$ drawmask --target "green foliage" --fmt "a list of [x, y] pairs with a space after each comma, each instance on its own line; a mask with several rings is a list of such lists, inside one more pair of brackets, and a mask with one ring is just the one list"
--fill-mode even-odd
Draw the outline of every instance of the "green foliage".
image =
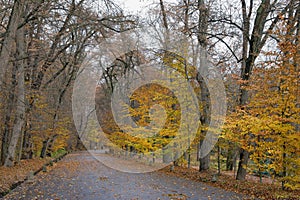
[[60, 148], [62, 149], [58, 149], [57, 151], [51, 153], [51, 157], [53, 158], [57, 158], [67, 153], [67, 152], [64, 148]]

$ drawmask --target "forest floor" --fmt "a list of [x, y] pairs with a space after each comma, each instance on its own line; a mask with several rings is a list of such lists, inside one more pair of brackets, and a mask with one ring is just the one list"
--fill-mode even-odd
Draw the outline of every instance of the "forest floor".
[[38, 159], [34, 159], [22, 160], [14, 166], [12, 167], [7, 167], [1, 166], [0, 169], [0, 197], [4, 194], [8, 192], [13, 186], [13, 185], [18, 184], [24, 181], [29, 176], [30, 172], [35, 172], [42, 168], [43, 165], [50, 161], [50, 159], [49, 158], [45, 159], [41, 159], [37, 158]]
[[282, 190], [279, 182], [272, 182], [272, 178], [264, 177], [262, 183], [259, 182], [259, 177], [248, 174], [245, 181], [235, 180], [233, 172], [226, 172], [228, 171], [221, 172], [221, 175], [217, 176], [217, 181], [212, 181], [215, 174], [216, 176], [216, 171], [212, 170], [203, 172], [199, 172], [197, 169], [193, 168], [189, 169], [185, 167], [175, 167], [174, 171], [170, 171], [170, 168], [165, 168], [160, 170], [167, 174], [174, 175], [174, 176], [183, 177], [187, 179], [199, 182], [204, 182], [209, 185], [227, 190], [228, 191], [232, 191], [237, 193], [246, 195], [250, 197], [269, 200], [274, 199], [300, 200], [300, 190], [295, 191], [291, 191]]
[[[248, 176], [246, 181], [236, 181], [231, 173], [225, 172], [221, 174], [216, 182], [211, 180], [216, 171], [198, 172], [198, 169], [188, 169], [184, 167], [176, 167], [170, 172], [170, 166], [155, 172], [140, 174], [123, 173], [105, 166], [86, 152], [80, 152], [67, 155], [64, 159], [59, 162], [47, 167], [47, 172], [41, 172], [30, 182], [26, 181], [3, 198], [6, 199], [110, 199], [269, 199], [299, 199], [300, 191], [282, 191], [278, 183], [272, 184], [266, 179], [263, 183], [259, 183], [257, 177]], [[14, 184], [25, 179], [28, 175], [30, 171], [35, 171], [41, 168], [48, 160], [35, 159], [24, 161], [12, 168], [0, 167], [0, 192], [6, 191]], [[109, 158], [113, 162], [117, 163], [114, 157]], [[99, 156], [109, 156], [103, 154]]]

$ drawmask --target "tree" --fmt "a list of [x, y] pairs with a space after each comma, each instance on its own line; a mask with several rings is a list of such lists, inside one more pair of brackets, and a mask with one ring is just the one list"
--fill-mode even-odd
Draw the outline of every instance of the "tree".
[[[247, 89], [246, 89], [257, 59], [261, 53], [266, 43], [270, 40], [272, 32], [280, 20], [289, 10], [293, 10], [297, 4], [297, 1], [289, 1], [282, 3], [275, 1], [265, 0], [267, 1], [261, 1], [257, 7], [254, 1], [247, 2], [243, 0], [241, 0], [241, 14], [242, 22], [240, 20], [230, 13], [224, 13], [215, 19], [212, 20], [213, 23], [223, 23], [229, 25], [237, 31], [242, 33], [241, 59], [239, 59], [237, 54], [230, 47], [225, 41], [223, 42], [228, 47], [230, 51], [236, 59], [236, 61], [241, 63], [240, 72], [240, 76], [241, 82], [239, 100], [239, 107], [246, 106], [249, 100], [249, 95]], [[237, 176], [237, 179], [241, 180], [245, 179], [246, 173], [246, 168], [250, 154], [241, 147], [240, 154], [240, 158]]]
[[[259, 55], [268, 39], [272, 31], [277, 24], [280, 20], [282, 16], [289, 12], [293, 12], [295, 7], [299, 2], [293, 0], [289, 1], [279, 13], [273, 19], [270, 25], [268, 27], [268, 17], [272, 12], [272, 8], [277, 5], [275, 0], [272, 4], [270, 0], [266, 0], [261, 2], [261, 3], [256, 11], [256, 15], [254, 21], [252, 33], [250, 35], [250, 19], [252, 14], [253, 2], [251, 2], [250, 7], [247, 14], [247, 6], [245, 1], [242, 1], [243, 19], [243, 28], [244, 26], [243, 35], [243, 51], [241, 71], [241, 80], [243, 81], [241, 86], [240, 105], [242, 106], [246, 105], [249, 98], [248, 92], [245, 88], [247, 85], [254, 66], [255, 61]], [[241, 149], [239, 166], [237, 175], [237, 179], [241, 180], [245, 179], [246, 173], [246, 167], [249, 157], [249, 153], [243, 149]]]
[[299, 185], [298, 175], [299, 161], [299, 149], [297, 145], [299, 142], [299, 116], [296, 114], [299, 113], [299, 68], [298, 64], [299, 56], [299, 6], [297, 10], [290, 8], [287, 11], [286, 19], [282, 16], [273, 31], [273, 36], [278, 43], [278, 48], [274, 50], [270, 50], [265, 52], [266, 61], [261, 62], [257, 69], [253, 70], [253, 77], [249, 79], [248, 86], [244, 88], [249, 95], [249, 103], [231, 115], [228, 121], [228, 127], [227, 138], [235, 142], [239, 143], [242, 148], [250, 154], [250, 158], [256, 164], [260, 176], [263, 171], [267, 171], [275, 176], [280, 176], [282, 181], [282, 187], [296, 189]]
[[[19, 138], [22, 130], [24, 113], [25, 109], [24, 98], [25, 93], [24, 92], [24, 74], [25, 62], [22, 60], [25, 53], [25, 48], [24, 27], [20, 27], [21, 31], [17, 33], [18, 26], [23, 21], [22, 15], [24, 15], [24, 9], [25, 1], [17, 1], [14, 2], [10, 17], [5, 34], [1, 48], [0, 57], [3, 62], [1, 62], [0, 70], [1, 70], [0, 78], [0, 82], [1, 91], [4, 92], [3, 87], [4, 83], [3, 82], [5, 75], [10, 75], [10, 71], [12, 80], [8, 79], [8, 84], [5, 86], [11, 91], [7, 91], [10, 98], [6, 100], [5, 126], [2, 139], [1, 159], [2, 163], [10, 167], [13, 163], [16, 145]], [[20, 61], [11, 62], [10, 58], [12, 53], [14, 53], [18, 56], [14, 58], [20, 60]], [[15, 106], [17, 106], [17, 110], [15, 114], [15, 119], [11, 115]], [[13, 126], [11, 134], [10, 131], [10, 127]], [[11, 119], [15, 120], [12, 124]], [[13, 92], [16, 91], [16, 94]]]
[[[65, 132], [72, 127], [66, 124], [62, 128], [60, 122], [72, 117], [70, 112], [61, 113], [66, 100], [70, 98], [71, 94], [70, 90], [79, 68], [85, 57], [86, 47], [116, 32], [122, 31], [117, 27], [121, 24], [127, 30], [135, 22], [123, 15], [121, 10], [111, 1], [99, 2], [99, 8], [106, 12], [96, 12], [88, 0], [52, 1], [29, 1], [15, 0], [7, 3], [1, 10], [1, 39], [0, 57], [2, 61], [0, 67], [0, 87], [1, 95], [5, 98], [1, 98], [1, 116], [5, 116], [4, 121], [1, 125], [1, 163], [10, 166], [15, 162], [17, 153], [22, 154], [22, 158], [31, 158], [34, 154], [34, 138], [33, 131], [39, 128], [43, 130], [52, 130], [52, 133], [45, 131], [44, 138], [39, 138], [40, 145], [44, 144], [42, 158], [47, 150], [56, 143], [55, 139], [59, 138], [55, 132]], [[52, 123], [44, 123], [43, 129], [35, 121], [38, 116], [48, 116], [42, 119]], [[39, 103], [43, 102], [46, 106], [40, 108]], [[61, 140], [68, 140], [67, 137]], [[47, 114], [51, 113], [50, 117]], [[63, 115], [68, 113], [68, 116]]]
[[[7, 156], [5, 161], [4, 166], [13, 166], [14, 163], [13, 163], [16, 151], [16, 148], [19, 138], [22, 137], [22, 131], [24, 123], [25, 111], [25, 84], [24, 75], [25, 67], [25, 63], [23, 59], [25, 55], [25, 34], [24, 27], [21, 27], [17, 33], [15, 38], [16, 46], [17, 60], [14, 64], [17, 69], [16, 72], [16, 85], [16, 92], [15, 99], [16, 97], [16, 102], [15, 104], [16, 108], [13, 126], [11, 135], [10, 142], [7, 149]], [[23, 7], [22, 2], [20, 2], [20, 7]], [[19, 12], [22, 13], [22, 11]]]
[[299, 68], [297, 63], [299, 59], [299, 43], [296, 42], [298, 36], [292, 36], [288, 33], [291, 29], [279, 25], [280, 29], [278, 38], [280, 42], [278, 47], [280, 51], [269, 52], [266, 56], [270, 56], [275, 59], [262, 63], [263, 66], [253, 71], [253, 76], [250, 80], [248, 91], [250, 92], [249, 104], [245, 108], [232, 115], [235, 119], [231, 118], [228, 123], [229, 132], [227, 137], [237, 142], [246, 150], [250, 153], [250, 158], [256, 165], [257, 170], [260, 175], [265, 171], [275, 176], [279, 176], [282, 181], [282, 187], [294, 189], [299, 188], [299, 167], [300, 163], [299, 156], [299, 125], [300, 121], [299, 114]]

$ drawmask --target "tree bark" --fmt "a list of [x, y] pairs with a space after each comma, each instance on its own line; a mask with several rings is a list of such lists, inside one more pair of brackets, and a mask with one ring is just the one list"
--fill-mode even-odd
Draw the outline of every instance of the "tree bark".
[[243, 149], [241, 149], [240, 156], [240, 160], [238, 165], [238, 169], [236, 179], [239, 180], [244, 180], [246, 176], [247, 173], [246, 168], [246, 167], [248, 163], [249, 156], [249, 152]]
[[[4, 128], [3, 132], [1, 152], [1, 164], [5, 164], [6, 158], [7, 160], [8, 154], [9, 145], [11, 138], [11, 114], [13, 111], [15, 104], [15, 90], [17, 82], [16, 76], [18, 76], [17, 70], [18, 72], [17, 66], [13, 66], [11, 60], [13, 55], [16, 51], [16, 36], [18, 27], [22, 13], [22, 11], [24, 0], [14, 1], [12, 11], [11, 11], [9, 20], [3, 40], [0, 51], [0, 88], [1, 92], [6, 92], [8, 97], [7, 101], [1, 99], [0, 104], [6, 105], [5, 116]], [[3, 90], [5, 80], [8, 82], [12, 83], [5, 85], [6, 91]], [[5, 76], [11, 77], [12, 79], [7, 81], [7, 78]]]
[[162, 15], [163, 25], [165, 29], [165, 35], [163, 36], [165, 36], [164, 40], [165, 38], [164, 45], [164, 50], [168, 50], [169, 49], [170, 41], [170, 32], [168, 23], [167, 16], [165, 9], [165, 6], [163, 0], [160, 0], [160, 7]]
[[[203, 67], [208, 67], [203, 65], [206, 63], [202, 61], [204, 60], [202, 59], [207, 59], [207, 54], [206, 50], [208, 45], [207, 41], [208, 21], [207, 23], [208, 17], [208, 10], [204, 1], [205, 0], [198, 0], [199, 19], [198, 20], [198, 42], [201, 47], [200, 56], [200, 68]], [[210, 119], [209, 114], [210, 116], [210, 103], [209, 92], [206, 84], [203, 77], [199, 74], [198, 73], [197, 80], [201, 89], [201, 93], [200, 100], [201, 98], [201, 103], [203, 107], [201, 115], [201, 119], [200, 119], [202, 126], [206, 127], [209, 125]], [[199, 162], [200, 160], [199, 167], [199, 171], [201, 171], [209, 169], [210, 163], [210, 153], [202, 157], [202, 153], [199, 153]], [[205, 137], [207, 132], [205, 128], [201, 130], [200, 149], [201, 152], [201, 146], [203, 142], [203, 138]]]
[[[24, 27], [21, 27], [18, 31], [16, 35], [17, 55], [17, 62], [15, 63], [17, 66], [17, 76], [16, 99], [16, 111], [15, 116], [10, 143], [9, 143], [7, 156], [5, 160], [4, 166], [5, 166], [9, 167], [14, 165], [16, 149], [17, 144], [19, 140], [20, 136], [22, 136], [22, 129], [24, 124], [25, 108], [25, 94], [24, 75], [25, 63], [23, 57], [24, 59], [25, 51], [25, 44]], [[23, 9], [23, 3], [21, 2], [20, 8], [20, 12], [23, 12], [22, 7]], [[19, 148], [22, 148], [22, 144], [20, 145], [21, 147]]]
[[51, 152], [53, 144], [55, 140], [58, 135], [56, 134], [51, 137], [43, 141], [43, 144], [40, 156], [41, 158], [45, 158], [47, 156], [51, 157], [49, 156], [51, 156]]
[[15, 0], [13, 6], [13, 8], [11, 12], [8, 24], [1, 47], [0, 52], [0, 88], [1, 88], [5, 76], [10, 69], [9, 70], [8, 63], [10, 62], [12, 50], [15, 49], [15, 40], [16, 34], [20, 20], [19, 20], [21, 16], [22, 12], [21, 11], [23, 4], [23, 0]]
[[[3, 134], [2, 139], [1, 159], [1, 165], [4, 165], [6, 157], [7, 157], [8, 145], [10, 141], [11, 133], [11, 114], [13, 111], [13, 107], [15, 106], [14, 102], [15, 96], [14, 90], [15, 90], [16, 85], [15, 81], [12, 81], [11, 85], [9, 87], [10, 91], [9, 92], [8, 98], [6, 102], [5, 117]], [[12, 73], [12, 79], [15, 80], [16, 72], [16, 67], [14, 67]]]
[[45, 158], [46, 156], [47, 151], [49, 142], [50, 139], [46, 139], [48, 140], [44, 140], [43, 143], [41, 152], [40, 156], [41, 158]]

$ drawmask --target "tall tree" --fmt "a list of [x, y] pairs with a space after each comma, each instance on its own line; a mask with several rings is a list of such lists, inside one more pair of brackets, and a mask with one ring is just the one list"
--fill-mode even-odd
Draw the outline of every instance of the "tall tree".
[[[12, 161], [11, 157], [14, 157], [15, 149], [16, 144], [19, 138], [21, 130], [23, 125], [22, 122], [23, 113], [25, 105], [24, 104], [24, 81], [22, 77], [24, 70], [24, 62], [22, 56], [24, 56], [24, 27], [21, 27], [23, 31], [17, 32], [18, 28], [21, 23], [23, 19], [24, 11], [24, 7], [25, 1], [14, 1], [9, 20], [1, 48], [0, 57], [2, 61], [0, 65], [0, 88], [1, 92], [8, 94], [9, 98], [2, 98], [6, 100], [6, 102], [1, 102], [2, 104], [6, 105], [5, 121], [2, 139], [1, 162], [7, 166], [12, 165]], [[14, 122], [11, 122], [11, 113], [14, 113], [15, 102], [16, 100], [18, 109], [16, 113]], [[7, 74], [11, 79], [4, 78]], [[11, 126], [13, 126], [12, 135], [11, 134]], [[4, 87], [4, 80], [8, 80], [7, 81]], [[4, 88], [10, 89], [5, 91]], [[12, 56], [17, 55], [17, 58]], [[13, 94], [16, 92], [18, 94]]]
[[[228, 41], [221, 38], [219, 36], [225, 33], [221, 33], [210, 35], [220, 40], [231, 53], [236, 60], [240, 65], [240, 83], [238, 103], [238, 109], [243, 109], [247, 104], [249, 100], [249, 94], [247, 89], [248, 83], [257, 60], [266, 44], [273, 38], [272, 32], [280, 20], [286, 16], [288, 10], [295, 10], [300, 1], [292, 0], [282, 2], [267, 0], [263, 0], [259, 2], [251, 1], [240, 0], [240, 7], [224, 4], [233, 8], [228, 10], [229, 12], [220, 10], [220, 14], [210, 20], [211, 23], [215, 23], [217, 27], [225, 27], [221, 24], [227, 25], [225, 29], [229, 28], [235, 30], [234, 32], [225, 32], [226, 36], [227, 34], [232, 38], [237, 38], [237, 41], [242, 44], [236, 48], [237, 44], [230, 44], [231, 40]], [[246, 173], [246, 168], [249, 158], [249, 152], [242, 148], [240, 148], [239, 161], [237, 176], [236, 178], [240, 180], [245, 179]]]
[[[276, 10], [277, 5], [277, 1], [263, 0], [258, 7], [256, 11], [256, 15], [252, 24], [253, 28], [251, 32], [251, 18], [253, 14], [254, 2], [250, 1], [249, 7], [245, 0], [241, 0], [242, 7], [243, 25], [243, 45], [241, 65], [241, 79], [243, 84], [241, 86], [240, 101], [240, 106], [242, 107], [246, 105], [249, 99], [249, 94], [246, 88], [245, 88], [248, 84], [248, 82], [252, 73], [255, 62], [262, 50], [267, 41], [270, 37], [270, 35], [281, 18], [283, 16], [290, 10], [294, 10], [295, 6], [300, 3], [295, 0], [291, 0], [286, 4], [282, 10], [277, 11], [275, 17], [272, 16], [274, 8]], [[237, 177], [235, 177], [239, 180], [244, 180], [246, 176], [246, 168], [249, 158], [249, 152], [242, 148], [241, 147], [240, 154], [240, 159], [238, 167]], [[271, 22], [268, 22], [270, 18]]]
[[[198, 19], [198, 31], [197, 36], [198, 42], [200, 46], [200, 68], [205, 68], [206, 66], [207, 68], [205, 60], [209, 59], [208, 58], [207, 52], [208, 44], [207, 36], [208, 28], [208, 16], [209, 18], [208, 8], [204, 0], [198, 0], [198, 10], [199, 14]], [[208, 88], [205, 82], [205, 78], [201, 76], [203, 76], [203, 74], [198, 74], [197, 76], [197, 80], [199, 83], [201, 90], [201, 95], [200, 97], [201, 105], [203, 108], [201, 112], [201, 116], [200, 120], [202, 124], [204, 127], [201, 132], [200, 146], [199, 150], [201, 150], [201, 147], [205, 136], [207, 132], [207, 128], [209, 124], [210, 120], [210, 101]], [[199, 171], [201, 171], [209, 169], [210, 163], [210, 154], [202, 156], [201, 152], [198, 154], [202, 157], [199, 158], [200, 163], [199, 167]]]
[[[0, 55], [1, 60], [0, 69], [0, 90], [2, 96], [0, 106], [4, 119], [1, 123], [1, 163], [10, 166], [15, 162], [16, 152], [23, 152], [22, 158], [30, 158], [37, 149], [42, 146], [43, 141], [52, 141], [44, 148], [47, 152], [47, 146], [51, 146], [57, 134], [51, 134], [41, 140], [38, 145], [33, 146], [33, 137], [32, 133], [38, 126], [46, 128], [52, 127], [53, 131], [60, 127], [61, 121], [65, 116], [60, 111], [66, 95], [71, 96], [70, 89], [85, 55], [87, 46], [98, 42], [116, 32], [121, 32], [120, 24], [127, 29], [135, 22], [123, 15], [122, 10], [111, 1], [98, 2], [100, 10], [96, 11], [89, 0], [47, 1], [30, 1], [16, 0], [9, 1], [6, 9], [1, 9], [1, 16], [8, 13], [7, 20], [2, 20]], [[41, 109], [44, 113], [52, 113], [51, 125], [45, 123], [41, 126], [38, 117], [42, 116]], [[70, 112], [68, 118], [72, 117]], [[52, 90], [48, 90], [51, 86]]]
[[[16, 78], [16, 85], [17, 83], [16, 90], [16, 102], [15, 104], [16, 108], [13, 125], [11, 138], [8, 147], [7, 152], [7, 156], [4, 165], [9, 167], [14, 165], [13, 164], [16, 152], [16, 147], [19, 140], [22, 136], [23, 127], [24, 123], [25, 111], [25, 85], [24, 81], [25, 61], [24, 59], [26, 54], [25, 49], [26, 46], [25, 41], [25, 30], [24, 32], [25, 27], [23, 25], [17, 32], [15, 40], [16, 44], [16, 60], [18, 60], [14, 62], [14, 64], [17, 69]], [[24, 6], [21, 4], [22, 9], [23, 8], [20, 13], [24, 13]], [[19, 3], [24, 3], [25, 2], [21, 2]]]

